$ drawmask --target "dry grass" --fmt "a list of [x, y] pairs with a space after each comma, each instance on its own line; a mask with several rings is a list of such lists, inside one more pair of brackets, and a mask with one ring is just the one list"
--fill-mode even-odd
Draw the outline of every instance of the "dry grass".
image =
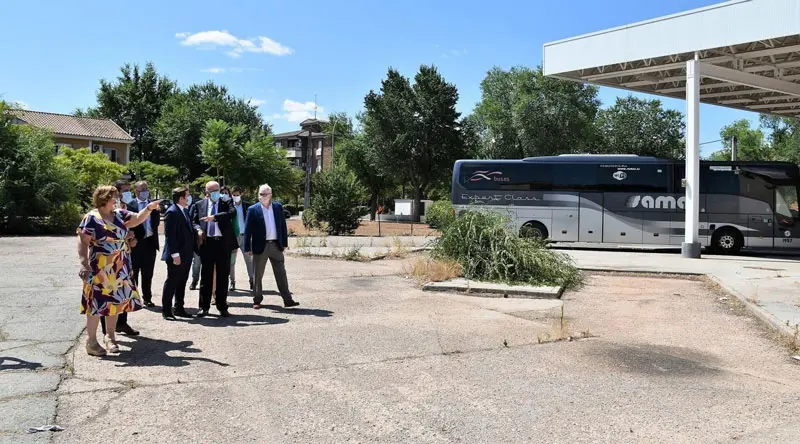
[[577, 334], [570, 331], [570, 327], [568, 322], [564, 316], [564, 306], [562, 305], [560, 318], [553, 320], [549, 331], [537, 333], [537, 342], [541, 344], [562, 341], [570, 341], [589, 338], [593, 336], [587, 329]]
[[404, 267], [405, 273], [422, 283], [435, 282], [442, 282], [462, 276], [462, 267], [457, 263], [452, 261], [436, 260], [426, 257], [418, 259], [408, 266]]
[[[381, 236], [387, 237], [392, 236], [423, 236], [438, 235], [437, 231], [424, 224], [414, 223], [412, 232], [412, 224], [404, 222], [381, 222]], [[290, 232], [312, 236], [319, 236], [323, 233], [318, 230], [313, 230], [309, 231], [302, 225], [302, 221], [298, 219], [287, 220], [287, 229]], [[354, 234], [356, 236], [378, 236], [378, 222], [363, 221]]]

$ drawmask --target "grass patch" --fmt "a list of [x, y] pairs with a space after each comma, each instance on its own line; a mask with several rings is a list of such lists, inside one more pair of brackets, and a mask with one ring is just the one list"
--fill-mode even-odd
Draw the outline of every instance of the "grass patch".
[[567, 288], [576, 288], [582, 281], [582, 275], [570, 257], [562, 253], [546, 248], [545, 244], [539, 240], [520, 237], [510, 229], [508, 220], [500, 215], [486, 211], [468, 211], [456, 218], [433, 243], [432, 258], [454, 262], [460, 265], [466, 278], [481, 281], [536, 285], [563, 286]]
[[342, 258], [348, 261], [361, 261], [366, 258], [361, 254], [361, 246], [354, 246], [347, 249], [343, 255]]
[[438, 260], [425, 257], [417, 260], [410, 265], [404, 266], [406, 274], [412, 277], [421, 283], [436, 282], [441, 282], [460, 277], [462, 273], [462, 268], [458, 263], [448, 260]]

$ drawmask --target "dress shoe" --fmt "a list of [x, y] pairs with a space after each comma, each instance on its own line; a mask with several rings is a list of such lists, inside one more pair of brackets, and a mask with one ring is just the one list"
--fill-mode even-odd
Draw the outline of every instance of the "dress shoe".
[[144, 300], [144, 306], [147, 307], [155, 307], [155, 305], [152, 301], [152, 300], [147, 299], [149, 300]]
[[176, 308], [173, 310], [174, 316], [185, 318], [192, 318], [193, 316], [187, 312], [186, 312], [184, 308]]
[[295, 307], [299, 305], [299, 302], [295, 301], [292, 299], [286, 299], [288, 300], [284, 300], [284, 305], [286, 308]]
[[120, 324], [116, 326], [116, 332], [121, 333], [123, 333], [130, 336], [136, 336], [140, 334], [140, 332], [134, 329], [128, 324]]
[[162, 313], [163, 320], [164, 319], [168, 321], [173, 321], [177, 320], [175, 316], [171, 313]]
[[220, 317], [226, 318], [231, 317], [231, 315], [227, 309], [223, 310], [220, 310]]
[[196, 315], [197, 318], [202, 318], [208, 316], [209, 312], [209, 311], [205, 309], [201, 309]]

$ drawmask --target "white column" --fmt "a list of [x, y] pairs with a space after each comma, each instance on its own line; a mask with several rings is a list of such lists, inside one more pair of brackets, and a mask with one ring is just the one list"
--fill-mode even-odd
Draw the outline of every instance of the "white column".
[[686, 116], [687, 120], [686, 131], [686, 191], [685, 214], [685, 239], [682, 245], [682, 257], [700, 258], [701, 246], [699, 242], [699, 213], [700, 207], [699, 184], [699, 161], [700, 85], [702, 64], [696, 59], [687, 62], [686, 96], [687, 110]]

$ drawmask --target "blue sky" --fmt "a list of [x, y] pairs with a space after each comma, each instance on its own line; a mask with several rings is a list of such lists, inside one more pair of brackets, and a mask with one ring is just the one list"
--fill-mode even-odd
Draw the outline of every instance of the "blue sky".
[[[65, 113], [94, 104], [99, 78], [114, 79], [121, 64], [154, 62], [158, 70], [184, 85], [212, 80], [227, 86], [233, 94], [253, 100], [277, 132], [293, 130], [312, 108], [316, 93], [320, 116], [331, 111], [359, 112], [366, 92], [378, 88], [390, 65], [411, 77], [421, 64], [436, 64], [447, 80], [456, 84], [460, 94], [459, 111], [469, 113], [480, 98], [480, 82], [492, 66], [507, 68], [518, 65], [536, 67], [542, 60], [542, 43], [715, 3], [719, 0], [671, 0], [667, 2], [632, 0], [491, 1], [452, 0], [388, 2], [371, 0], [285, 1], [160, 1], [142, 0], [135, 2], [93, 1], [4, 2], [0, 52], [0, 98], [24, 102], [29, 109]], [[743, 117], [758, 122], [757, 114], [703, 105], [700, 142], [718, 139], [720, 127]], [[600, 97], [605, 107], [613, 103], [616, 97], [629, 94], [623, 90], [601, 89]], [[684, 101], [667, 99], [664, 105], [684, 111]], [[702, 146], [705, 155], [721, 146], [716, 143]]]

